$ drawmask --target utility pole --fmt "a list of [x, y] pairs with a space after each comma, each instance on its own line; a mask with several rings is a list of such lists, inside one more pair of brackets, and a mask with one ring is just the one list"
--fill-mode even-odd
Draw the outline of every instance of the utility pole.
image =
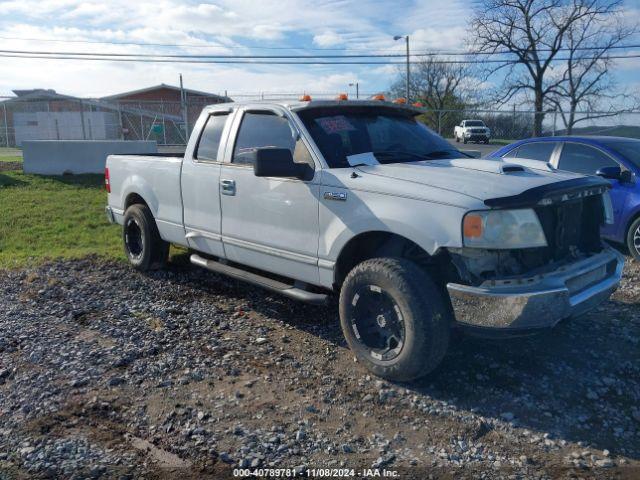
[[183, 85], [183, 79], [182, 74], [179, 75], [180, 83], [180, 90], [181, 108], [183, 120], [185, 131], [185, 138], [187, 138], [189, 134], [188, 127], [188, 120], [186, 104], [186, 96]]
[[80, 109], [80, 113], [82, 128], [82, 134], [83, 140], [86, 140], [85, 117], [84, 119], [84, 104], [81, 98], [79, 102]]
[[393, 37], [396, 41], [404, 38], [406, 42], [406, 99], [407, 103], [410, 103], [410, 56], [409, 35], [403, 36], [395, 36]]
[[406, 41], [406, 97], [407, 103], [410, 103], [410, 56], [409, 37], [408, 35], [405, 37]]
[[3, 104], [4, 116], [4, 122], [6, 141], [6, 147], [9, 148], [9, 133], [8, 126], [7, 113], [7, 109], [6, 104]]
[[350, 87], [355, 86], [356, 90], [356, 99], [359, 99], [359, 82], [354, 82], [356, 83], [349, 83], [349, 85]]

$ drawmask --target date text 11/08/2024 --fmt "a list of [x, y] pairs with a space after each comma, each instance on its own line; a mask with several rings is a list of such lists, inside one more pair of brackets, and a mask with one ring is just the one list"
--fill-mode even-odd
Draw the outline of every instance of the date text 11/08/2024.
[[296, 469], [267, 469], [260, 468], [256, 469], [233, 469], [233, 476], [239, 478], [339, 478], [399, 478], [399, 472], [395, 470], [380, 469], [376, 468], [352, 469], [347, 468], [335, 469], [326, 468]]

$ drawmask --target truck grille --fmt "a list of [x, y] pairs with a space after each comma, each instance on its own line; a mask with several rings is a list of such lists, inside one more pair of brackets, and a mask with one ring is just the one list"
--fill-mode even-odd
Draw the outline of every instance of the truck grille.
[[486, 131], [482, 128], [472, 128], [470, 131], [475, 134], [484, 134], [485, 132]]
[[536, 207], [536, 211], [547, 239], [548, 245], [545, 249], [545, 256], [547, 260], [559, 260], [582, 253], [593, 253], [601, 250], [600, 227], [603, 222], [604, 213], [602, 200], [599, 194], [549, 205]]

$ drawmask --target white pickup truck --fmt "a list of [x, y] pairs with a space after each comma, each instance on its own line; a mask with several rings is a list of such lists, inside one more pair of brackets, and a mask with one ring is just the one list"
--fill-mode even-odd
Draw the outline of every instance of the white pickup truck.
[[487, 144], [490, 142], [491, 136], [490, 129], [486, 126], [482, 120], [463, 120], [460, 125], [454, 126], [454, 136], [457, 142], [463, 141], [464, 145], [471, 141], [477, 143], [481, 141]]
[[123, 226], [124, 249], [132, 265], [142, 271], [165, 263], [171, 242], [191, 249], [191, 263], [218, 273], [239, 278], [296, 299], [319, 304], [339, 293], [339, 312], [343, 333], [358, 359], [379, 377], [407, 381], [430, 373], [443, 359], [454, 327], [485, 335], [522, 335], [550, 328], [561, 320], [583, 313], [609, 298], [620, 282], [623, 257], [600, 241], [600, 225], [612, 217], [607, 180], [557, 171], [542, 162], [522, 160], [477, 160], [466, 157], [414, 118], [421, 113], [420, 108], [377, 101], [305, 101], [290, 103], [234, 103], [205, 107], [192, 133], [184, 157], [113, 155], [107, 158], [108, 219]]

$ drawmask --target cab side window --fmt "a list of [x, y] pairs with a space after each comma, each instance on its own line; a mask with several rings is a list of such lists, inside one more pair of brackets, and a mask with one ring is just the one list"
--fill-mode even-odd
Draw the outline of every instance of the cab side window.
[[197, 148], [195, 158], [200, 161], [205, 161], [212, 162], [218, 161], [218, 153], [222, 135], [226, 122], [230, 115], [226, 112], [221, 114], [214, 114], [209, 117], [202, 132]]
[[262, 112], [248, 112], [244, 114], [237, 136], [233, 154], [232, 163], [252, 165], [253, 161], [253, 152], [260, 148], [279, 148], [291, 150], [295, 163], [306, 163], [313, 166], [313, 161], [307, 148], [301, 140], [297, 140], [289, 121], [285, 118], [268, 111]]
[[576, 143], [569, 142], [564, 144], [558, 165], [558, 169], [590, 175], [594, 175], [599, 168], [610, 166], [619, 166], [615, 161], [599, 150], [590, 146]]
[[[521, 158], [549, 162], [556, 146], [556, 142], [532, 142], [520, 146], [517, 151], [517, 158]], [[508, 156], [514, 157], [514, 155], [512, 154]]]

